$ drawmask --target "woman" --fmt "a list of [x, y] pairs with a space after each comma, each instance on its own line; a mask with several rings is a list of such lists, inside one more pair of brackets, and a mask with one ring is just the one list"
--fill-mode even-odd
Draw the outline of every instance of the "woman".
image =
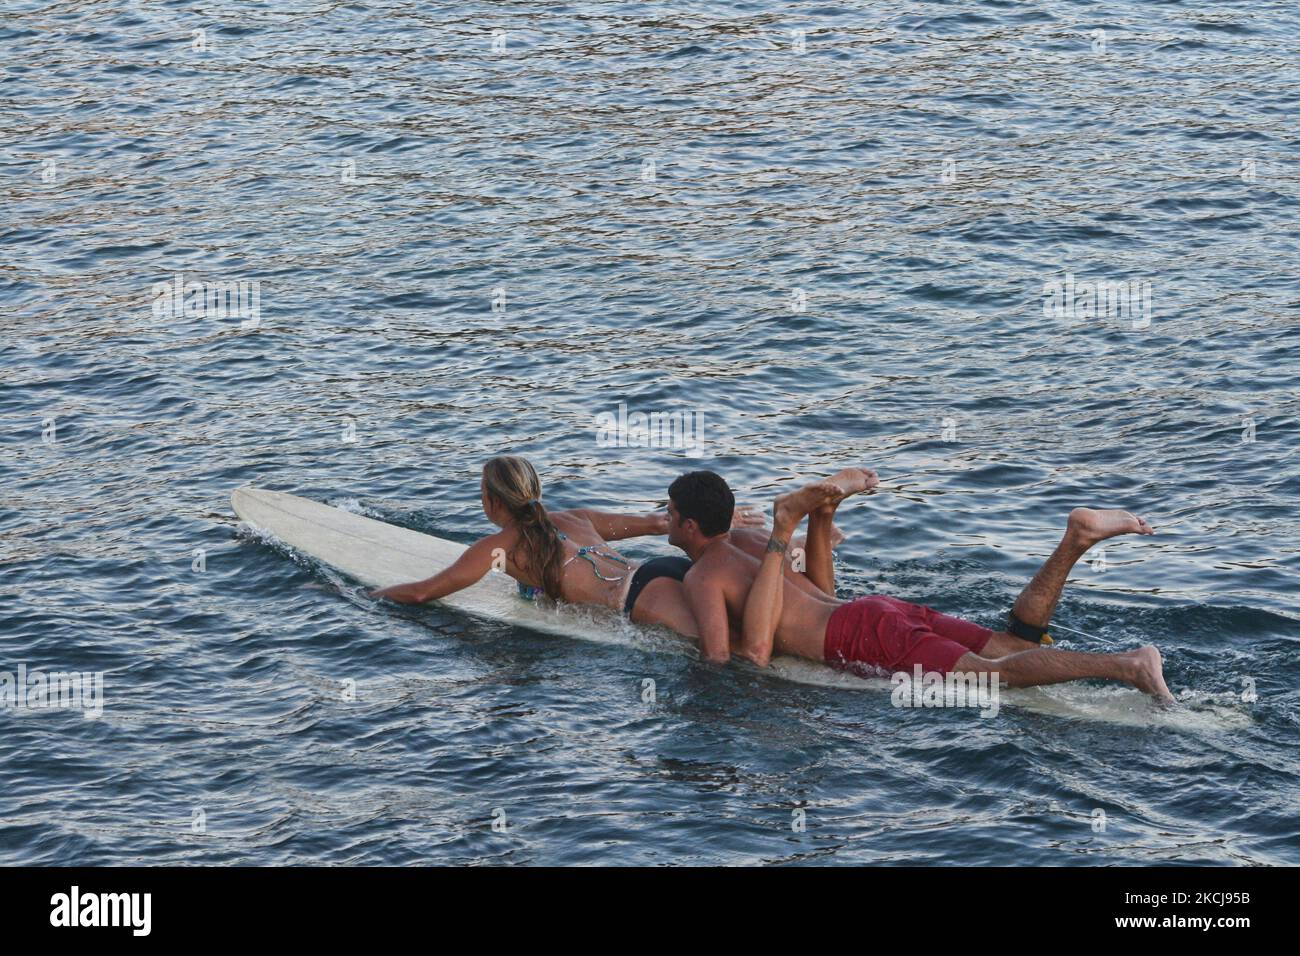
[[519, 582], [521, 594], [529, 599], [542, 592], [552, 599], [574, 604], [592, 604], [620, 610], [634, 622], [667, 626], [685, 636], [698, 639], [698, 630], [681, 582], [692, 563], [685, 557], [660, 557], [638, 564], [610, 548], [606, 542], [645, 535], [663, 535], [669, 531], [667, 513], [628, 517], [584, 508], [550, 513], [542, 503], [540, 481], [532, 465], [524, 457], [502, 456], [488, 460], [483, 469], [481, 484], [482, 507], [487, 517], [502, 530], [474, 543], [449, 567], [426, 580], [382, 589], [373, 595], [402, 603], [422, 603], [441, 598], [475, 584], [494, 567], [494, 557], [504, 557], [504, 570]]

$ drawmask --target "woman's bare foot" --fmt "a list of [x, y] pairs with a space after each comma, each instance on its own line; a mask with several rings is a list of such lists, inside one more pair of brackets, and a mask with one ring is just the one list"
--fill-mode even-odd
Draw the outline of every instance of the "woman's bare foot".
[[794, 491], [777, 496], [773, 508], [773, 536], [784, 535], [788, 537], [806, 515], [814, 510], [828, 505], [842, 498], [844, 493], [840, 486], [827, 481], [814, 481]]
[[1176, 702], [1163, 679], [1162, 659], [1158, 649], [1150, 644], [1127, 654], [1131, 659], [1133, 671], [1128, 681], [1136, 688], [1154, 697], [1160, 704], [1171, 705]]
[[1105, 539], [1124, 534], [1153, 534], [1154, 530], [1145, 520], [1127, 511], [1115, 509], [1099, 510], [1084, 508], [1075, 508], [1068, 517], [1067, 534], [1086, 547], [1090, 547]]

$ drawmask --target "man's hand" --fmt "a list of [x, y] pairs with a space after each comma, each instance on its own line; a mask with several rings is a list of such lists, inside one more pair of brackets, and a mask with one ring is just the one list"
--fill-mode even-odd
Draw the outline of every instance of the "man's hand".
[[761, 528], [765, 526], [766, 522], [764, 514], [756, 505], [740, 505], [735, 508], [732, 519], [731, 530], [742, 528]]

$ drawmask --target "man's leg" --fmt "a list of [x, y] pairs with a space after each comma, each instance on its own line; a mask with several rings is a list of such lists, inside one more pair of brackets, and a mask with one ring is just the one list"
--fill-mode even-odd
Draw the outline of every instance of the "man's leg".
[[1077, 507], [1070, 513], [1065, 534], [1057, 547], [1019, 595], [1012, 611], [1012, 625], [1019, 633], [1015, 635], [1005, 632], [997, 634], [983, 654], [987, 656], [997, 656], [1036, 646], [1036, 642], [1022, 639], [1032, 637], [1035, 631], [1046, 632], [1052, 615], [1073, 567], [1088, 550], [1101, 541], [1122, 534], [1154, 534], [1153, 529], [1142, 519], [1122, 510], [1097, 510]]
[[991, 658], [999, 658], [1015, 653], [1041, 647], [1040, 643], [1030, 641], [1003, 631], [994, 633], [980, 653], [983, 656]]
[[[1157, 649], [1151, 646], [1120, 654], [1094, 654], [1042, 648], [1009, 632], [996, 633], [979, 655], [969, 654], [960, 659], [954, 669], [996, 672], [1012, 687], [1034, 686], [1090, 677], [1122, 680], [1166, 703], [1173, 700], [1163, 679], [1162, 660]], [[1046, 630], [1073, 566], [1092, 546], [1108, 538], [1128, 533], [1154, 534], [1146, 521], [1126, 511], [1077, 508], [1070, 515], [1062, 541], [1020, 594], [1012, 610], [1013, 624], [1026, 633]]]
[[813, 510], [808, 516], [808, 530], [805, 551], [806, 575], [818, 589], [831, 597], [835, 597], [834, 568], [833, 562], [834, 530], [833, 518], [839, 503], [847, 496], [872, 490], [880, 483], [875, 470], [858, 468], [846, 468], [826, 480], [842, 489], [843, 496], [827, 505]]
[[791, 537], [804, 516], [842, 496], [842, 489], [828, 482], [814, 482], [794, 492], [779, 495], [773, 504], [773, 528], [756, 576], [749, 591], [743, 612], [741, 644], [735, 652], [761, 666], [768, 666], [777, 629], [782, 615], [786, 554]]
[[804, 543], [805, 575], [821, 592], [830, 596], [835, 596], [834, 572], [831, 535], [835, 505], [816, 510], [808, 516], [808, 533]]
[[1123, 653], [1086, 653], [1044, 648], [1035, 648], [997, 659], [992, 659], [968, 653], [958, 659], [952, 670], [956, 672], [990, 673], [996, 675], [1010, 687], [1026, 687], [1050, 684], [1085, 678], [1103, 678], [1123, 681], [1167, 704], [1174, 700], [1163, 678], [1161, 657], [1155, 646], [1145, 646], [1136, 650]]

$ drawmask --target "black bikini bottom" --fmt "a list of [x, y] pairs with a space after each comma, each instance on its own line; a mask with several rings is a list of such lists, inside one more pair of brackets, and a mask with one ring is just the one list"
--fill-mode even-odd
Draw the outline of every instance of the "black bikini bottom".
[[652, 580], [662, 577], [669, 577], [681, 582], [693, 564], [690, 559], [677, 556], [664, 556], [649, 560], [639, 566], [633, 576], [626, 598], [623, 613], [629, 617], [641, 592]]

